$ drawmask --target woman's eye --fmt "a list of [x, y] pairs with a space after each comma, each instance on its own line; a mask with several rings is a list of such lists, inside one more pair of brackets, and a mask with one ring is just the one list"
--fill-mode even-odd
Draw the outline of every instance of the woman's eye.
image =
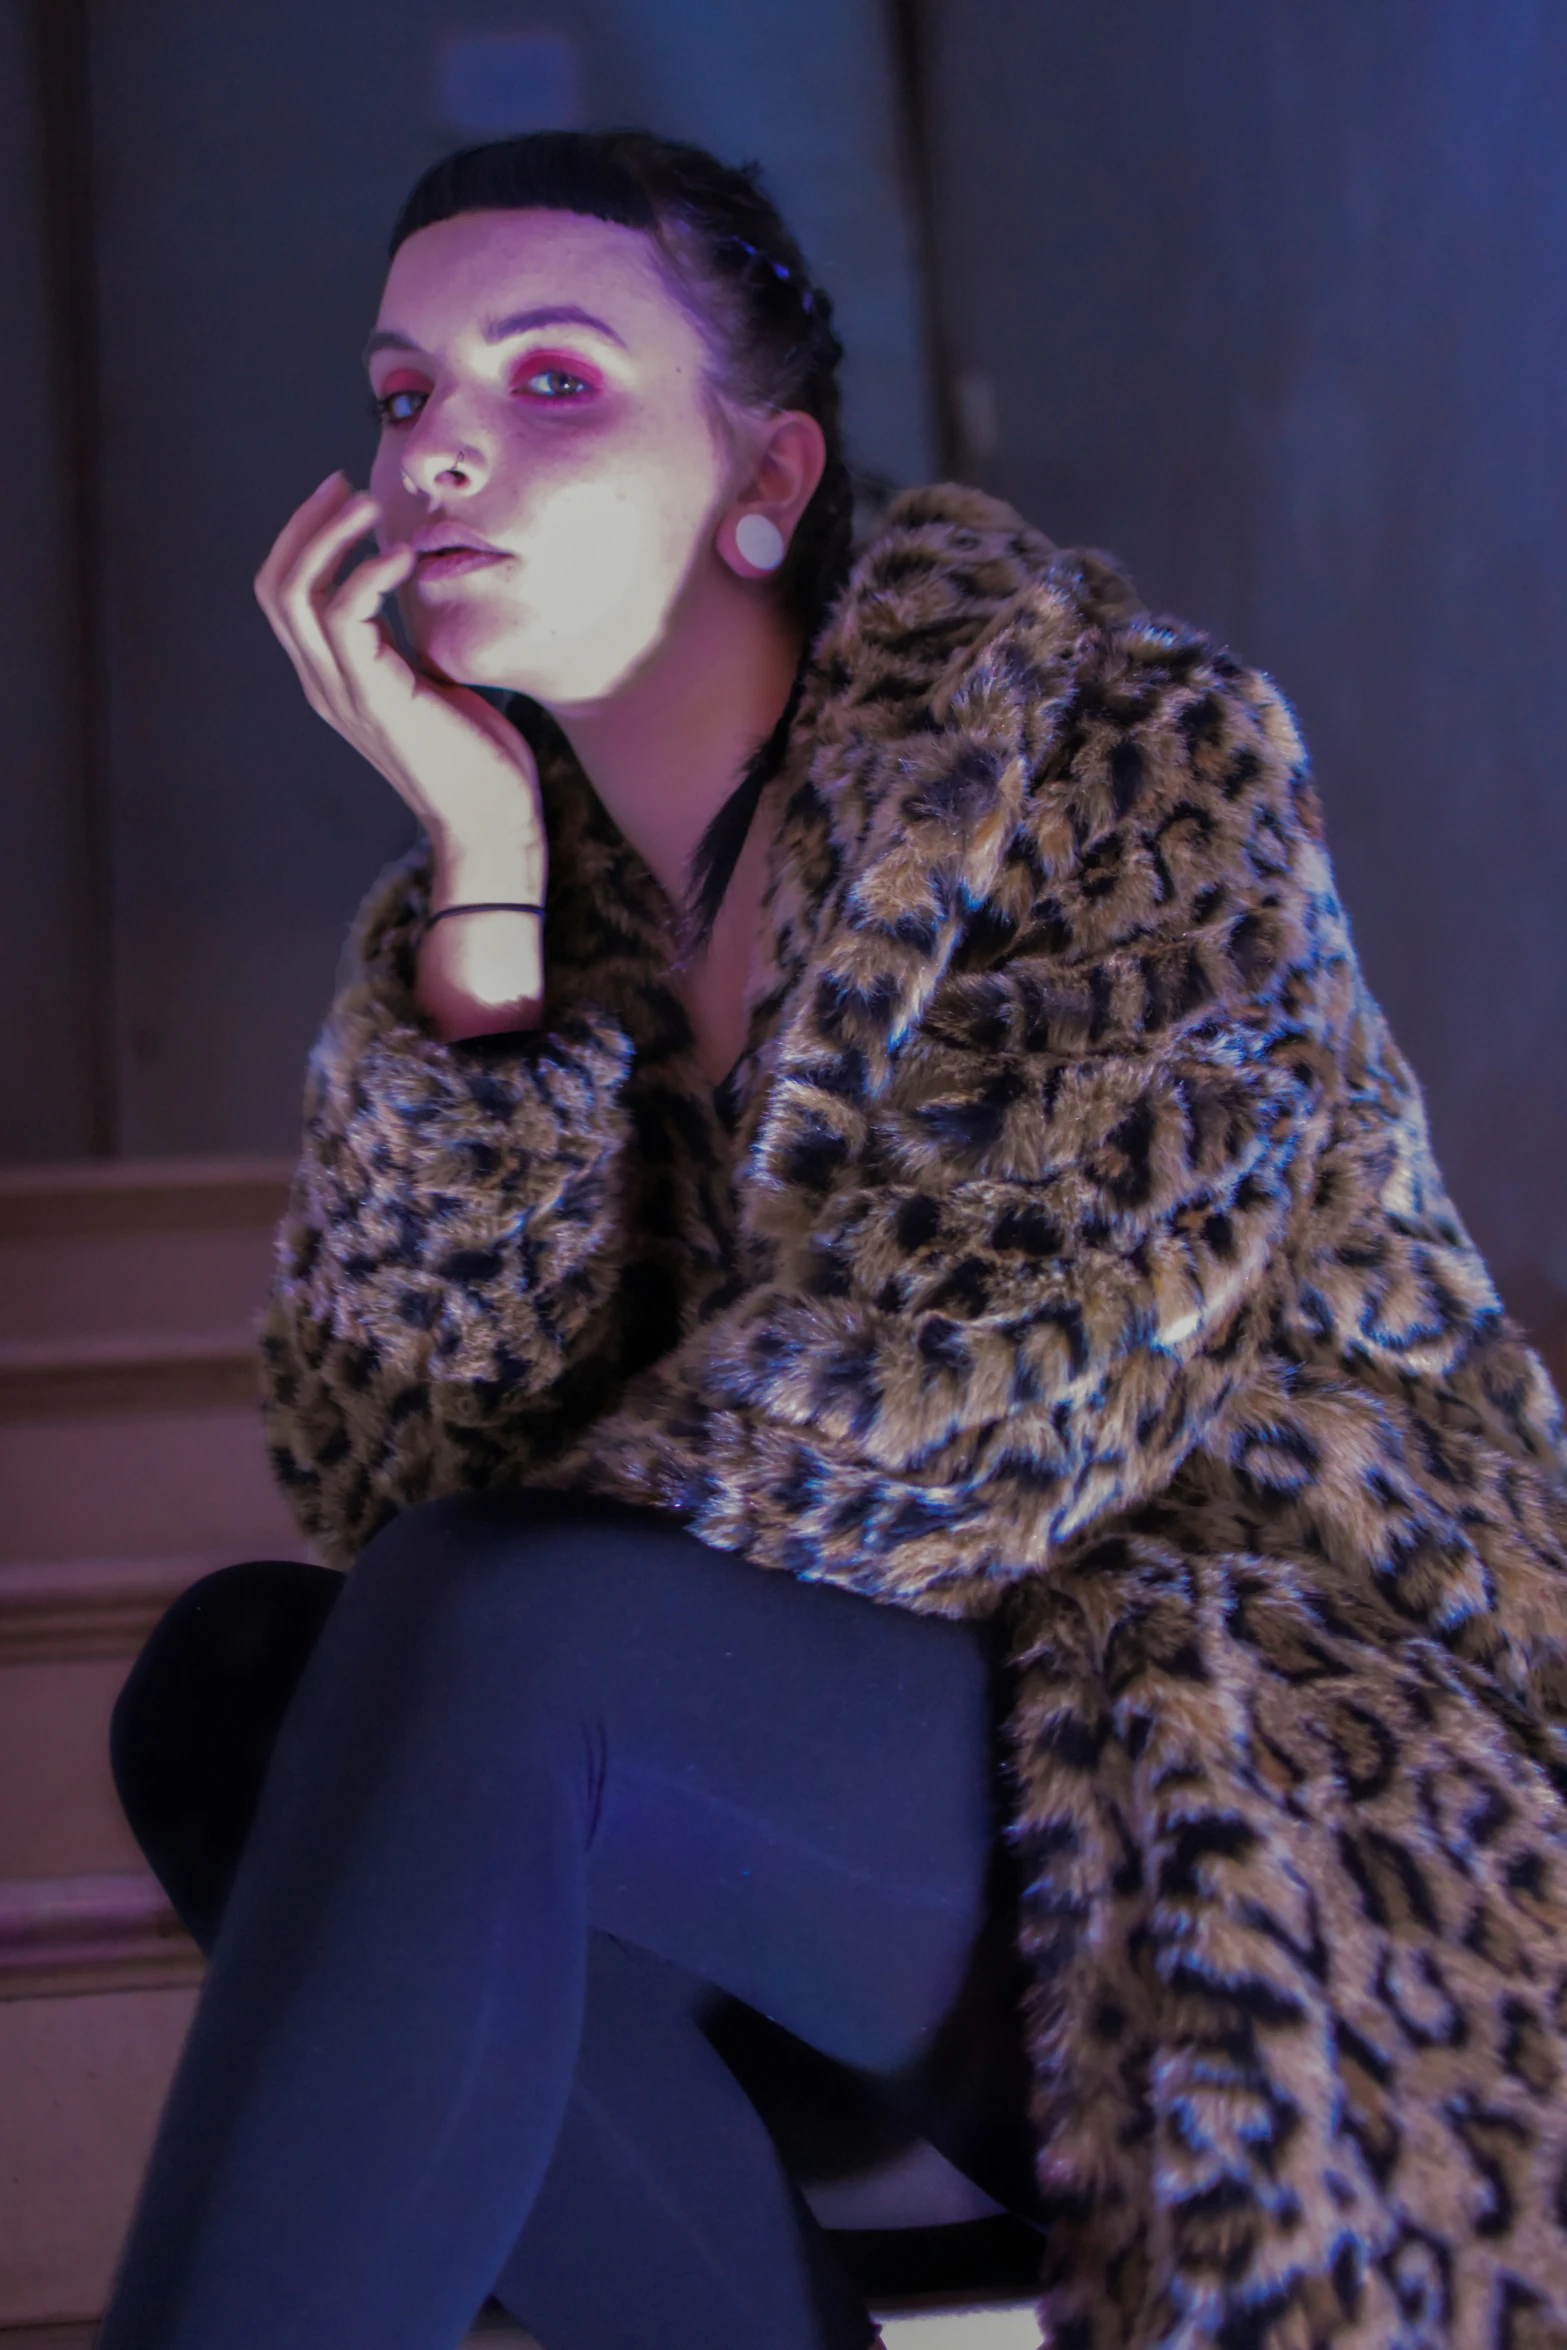
[[561, 400], [575, 397], [593, 388], [585, 379], [560, 365], [548, 365], [518, 378], [517, 388], [529, 392], [540, 392], [546, 399]]
[[[512, 389], [550, 404], [574, 404], [595, 390], [594, 384], [571, 369], [552, 362], [517, 376]], [[430, 397], [427, 389], [411, 385], [394, 385], [378, 396], [372, 396], [372, 410], [383, 426], [395, 428], [413, 423]]]
[[412, 422], [428, 395], [422, 391], [408, 387], [393, 390], [374, 399], [372, 404], [376, 414], [384, 424], [398, 425]]

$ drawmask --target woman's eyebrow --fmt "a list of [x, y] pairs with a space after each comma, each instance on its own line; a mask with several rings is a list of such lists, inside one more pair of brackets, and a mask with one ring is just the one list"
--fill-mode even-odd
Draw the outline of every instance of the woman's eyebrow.
[[585, 325], [597, 330], [622, 348], [626, 348], [623, 338], [605, 322], [576, 305], [558, 305], [537, 308], [487, 322], [484, 329], [484, 340], [492, 344], [537, 327], [565, 323]]
[[[485, 343], [493, 344], [538, 327], [567, 323], [589, 326], [625, 349], [624, 339], [608, 324], [580, 307], [570, 304], [543, 306], [487, 321], [482, 331]], [[369, 338], [362, 355], [365, 361], [383, 349], [416, 350], [420, 347], [412, 339], [394, 330], [379, 330]]]

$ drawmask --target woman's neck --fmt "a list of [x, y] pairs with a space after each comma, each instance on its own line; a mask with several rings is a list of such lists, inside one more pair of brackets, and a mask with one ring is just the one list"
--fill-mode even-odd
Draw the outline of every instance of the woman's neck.
[[707, 826], [737, 784], [751, 755], [773, 730], [788, 700], [804, 641], [799, 624], [755, 581], [741, 581], [715, 558], [688, 585], [662, 644], [623, 685], [601, 703], [552, 708], [580, 764], [606, 809], [678, 908], [685, 898], [692, 854]]

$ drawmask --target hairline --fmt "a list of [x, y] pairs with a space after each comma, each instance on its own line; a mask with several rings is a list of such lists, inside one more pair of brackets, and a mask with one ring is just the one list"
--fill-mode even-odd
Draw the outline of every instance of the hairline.
[[[724, 451], [735, 459], [739, 454], [738, 424], [743, 416], [783, 415], [786, 411], [775, 401], [748, 402], [741, 399], [726, 385], [723, 345], [711, 313], [702, 300], [702, 281], [696, 272], [687, 272], [672, 240], [665, 234], [665, 217], [650, 196], [654, 211], [653, 223], [640, 231], [652, 248], [653, 266], [664, 287], [695, 328], [707, 362], [701, 374], [700, 398], [710, 426]], [[668, 216], [680, 226], [678, 213]]]
[[[461, 206], [458, 211], [440, 216], [440, 220], [481, 212], [554, 211], [627, 229], [643, 238], [649, 247], [653, 268], [662, 286], [695, 329], [704, 354], [700, 395], [708, 421], [728, 453], [737, 454], [735, 426], [740, 415], [779, 415], [787, 412], [775, 401], [748, 402], [737, 397], [724, 382], [726, 371], [723, 345], [707, 305], [703, 303], [701, 277], [683, 267], [672, 239], [666, 233], [666, 218], [653, 195], [644, 189], [653, 215], [650, 223], [635, 223], [565, 205], [487, 203]], [[393, 249], [389, 261], [417, 230], [410, 230]], [[364, 355], [378, 345], [373, 335]], [[680, 226], [678, 213], [666, 217]], [[438, 221], [422, 223], [421, 227], [440, 225]]]

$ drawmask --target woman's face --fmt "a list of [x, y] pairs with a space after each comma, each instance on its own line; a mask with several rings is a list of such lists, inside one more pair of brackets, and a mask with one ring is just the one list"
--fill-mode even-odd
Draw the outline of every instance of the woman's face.
[[644, 233], [576, 214], [540, 209], [467, 213], [415, 232], [394, 256], [366, 359], [383, 426], [370, 484], [382, 505], [379, 544], [413, 543], [420, 559], [397, 599], [414, 646], [448, 679], [520, 689], [552, 707], [601, 700], [664, 640], [681, 590], [704, 565], [716, 564], [714, 529], [737, 484], [735, 453], [715, 433], [701, 394], [708, 355], [697, 328], [660, 277]]

